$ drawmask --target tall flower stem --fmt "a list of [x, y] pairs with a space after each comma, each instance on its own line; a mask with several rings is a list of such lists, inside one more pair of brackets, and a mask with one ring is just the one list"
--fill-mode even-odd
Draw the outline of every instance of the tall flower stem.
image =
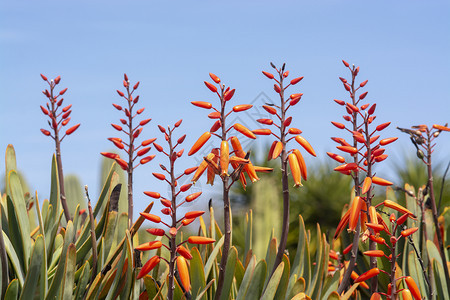
[[[220, 300], [222, 292], [225, 278], [225, 271], [227, 263], [228, 255], [231, 243], [231, 226], [230, 209], [229, 188], [230, 190], [229, 181], [229, 176], [221, 176], [223, 190], [222, 199], [223, 197], [224, 221], [224, 242], [222, 250], [222, 255], [219, 267], [219, 276], [218, 283], [215, 296], [215, 300]], [[221, 141], [227, 141], [226, 118], [225, 106], [226, 102], [224, 98], [224, 87], [222, 84], [221, 89], [220, 97], [221, 107], [221, 117], [220, 119], [222, 132], [221, 137]]]
[[290, 197], [288, 181], [287, 159], [286, 142], [286, 128], [285, 124], [286, 116], [286, 112], [284, 95], [283, 76], [282, 70], [281, 69], [279, 73], [280, 93], [279, 93], [281, 105], [280, 136], [280, 140], [283, 146], [281, 154], [282, 187], [283, 203], [283, 220], [281, 236], [279, 245], [277, 253], [272, 269], [270, 277], [274, 273], [279, 264], [281, 263], [286, 247], [289, 230], [289, 221], [290, 201]]
[[61, 96], [65, 94], [68, 88], [63, 89], [59, 93], [55, 93], [54, 89], [59, 83], [62, 77], [58, 76], [52, 80], [48, 80], [47, 77], [41, 74], [41, 78], [49, 85], [49, 90], [44, 90], [43, 93], [49, 100], [46, 104], [46, 108], [41, 105], [42, 112], [49, 117], [48, 123], [54, 135], [50, 131], [43, 129], [40, 130], [44, 135], [49, 136], [55, 141], [55, 151], [57, 163], [58, 175], [60, 191], [60, 199], [66, 220], [67, 221], [72, 220], [67, 204], [65, 193], [63, 169], [61, 155], [61, 143], [66, 136], [71, 134], [79, 128], [80, 124], [73, 126], [65, 131], [65, 135], [61, 136], [60, 132], [70, 121], [71, 109], [72, 105], [69, 105], [59, 110], [64, 100]]
[[439, 228], [437, 207], [436, 206], [435, 196], [433, 184], [432, 166], [431, 155], [432, 157], [433, 147], [432, 142], [433, 136], [427, 127], [427, 141], [426, 145], [427, 149], [426, 161], [428, 177], [428, 183], [427, 183], [430, 193], [430, 197], [432, 209], [433, 219], [435, 227], [436, 234], [439, 246], [440, 254], [442, 259], [443, 265], [447, 286], [450, 286], [450, 279], [448, 267], [446, 261], [445, 251], [443, 243], [443, 238], [441, 232]]

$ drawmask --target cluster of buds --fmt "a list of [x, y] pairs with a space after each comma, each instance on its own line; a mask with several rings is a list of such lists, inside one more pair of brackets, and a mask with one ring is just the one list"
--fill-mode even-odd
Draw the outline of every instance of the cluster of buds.
[[[188, 155], [191, 156], [200, 150], [212, 136], [218, 137], [221, 141], [220, 148], [213, 148], [200, 164], [192, 179], [194, 183], [198, 180], [205, 171], [207, 171], [207, 183], [213, 185], [215, 175], [219, 175], [222, 178], [228, 177], [232, 179], [230, 186], [239, 179], [244, 189], [247, 184], [246, 173], [251, 182], [256, 182], [259, 178], [256, 172], [269, 172], [273, 169], [255, 166], [249, 161], [249, 154], [244, 151], [240, 143], [239, 139], [235, 136], [228, 138], [228, 132], [233, 129], [251, 139], [257, 138], [252, 131], [243, 125], [238, 123], [226, 125], [226, 121], [227, 117], [234, 113], [245, 111], [253, 107], [249, 104], [243, 104], [234, 106], [230, 111], [226, 112], [226, 105], [235, 93], [235, 89], [231, 89], [222, 84], [219, 78], [215, 74], [209, 73], [211, 78], [219, 87], [209, 82], [204, 81], [208, 89], [219, 97], [220, 103], [220, 108], [215, 108], [210, 102], [198, 101], [191, 101], [193, 105], [206, 109], [211, 109], [215, 111], [207, 115], [211, 119], [216, 119], [210, 130], [202, 134], [189, 151]], [[233, 151], [230, 151], [229, 143], [230, 141]], [[230, 164], [233, 170], [229, 172]], [[221, 129], [221, 134], [217, 132]]]
[[302, 186], [301, 179], [307, 180], [307, 168], [303, 157], [300, 151], [296, 148], [289, 150], [286, 147], [289, 141], [294, 140], [304, 148], [311, 155], [316, 156], [315, 151], [306, 139], [299, 134], [303, 133], [300, 129], [290, 126], [293, 120], [292, 116], [287, 116], [287, 111], [301, 100], [303, 93], [294, 93], [285, 99], [285, 92], [287, 88], [300, 82], [304, 77], [298, 77], [293, 79], [285, 86], [284, 80], [288, 77], [290, 71], [285, 71], [285, 63], [279, 70], [272, 62], [271, 65], [279, 75], [278, 79], [271, 73], [264, 71], [261, 72], [268, 78], [275, 81], [274, 86], [274, 90], [280, 97], [281, 101], [280, 105], [269, 104], [263, 105], [264, 110], [277, 119], [275, 122], [271, 119], [258, 119], [257, 122], [266, 125], [271, 125], [278, 128], [279, 134], [273, 132], [267, 128], [254, 130], [253, 133], [260, 135], [273, 135], [276, 139], [271, 145], [268, 156], [268, 161], [280, 157], [283, 163], [289, 163], [295, 187]]
[[[139, 95], [133, 98], [133, 93], [137, 90], [140, 82], [137, 82], [131, 89], [127, 74], [124, 74], [124, 78], [123, 85], [126, 89], [126, 95], [123, 91], [117, 90], [118, 95], [126, 100], [128, 108], [117, 104], [112, 104], [117, 110], [121, 111], [125, 114], [125, 118], [121, 118], [120, 121], [122, 125], [112, 123], [111, 126], [116, 130], [123, 133], [128, 137], [128, 141], [126, 142], [121, 138], [115, 137], [107, 138], [120, 150], [124, 150], [130, 159], [127, 161], [121, 158], [119, 154], [104, 152], [100, 153], [104, 156], [115, 160], [120, 167], [125, 171], [130, 172], [140, 164], [145, 164], [153, 159], [156, 155], [145, 156], [151, 148], [150, 145], [157, 139], [149, 139], [142, 142], [139, 146], [135, 147], [135, 141], [140, 135], [144, 126], [148, 124], [152, 119], [145, 119], [141, 121], [135, 126], [133, 125], [133, 121], [136, 116], [142, 114], [145, 108], [136, 109], [136, 113], [132, 112], [139, 100]], [[139, 163], [135, 165], [134, 162], [138, 158], [140, 158]]]
[[[151, 148], [151, 144], [157, 139], [152, 138], [142, 141], [140, 145], [136, 146], [136, 140], [143, 131], [143, 127], [149, 123], [152, 119], [142, 119], [137, 125], [133, 123], [135, 117], [143, 113], [144, 107], [138, 109], [134, 112], [135, 106], [139, 100], [139, 95], [133, 97], [133, 95], [139, 86], [139, 81], [131, 87], [128, 77], [125, 73], [124, 76], [123, 85], [127, 93], [117, 90], [118, 95], [126, 100], [126, 107], [113, 103], [114, 108], [124, 113], [125, 117], [120, 119], [122, 125], [114, 124], [110, 124], [114, 129], [126, 135], [127, 137], [127, 142], [118, 137], [113, 137], [107, 138], [120, 150], [122, 150], [126, 153], [127, 159], [122, 159], [119, 154], [108, 152], [101, 152], [102, 155], [110, 159], [114, 159], [121, 168], [127, 172], [128, 176], [128, 207], [129, 227], [131, 227], [133, 216], [133, 170], [140, 165], [146, 164], [153, 159], [156, 155], [147, 155]], [[135, 162], [139, 157], [139, 162], [135, 164]]]
[[165, 260], [169, 266], [169, 293], [168, 298], [172, 300], [174, 285], [174, 272], [176, 267], [180, 276], [181, 284], [185, 292], [190, 291], [190, 279], [186, 261], [192, 258], [190, 251], [182, 245], [186, 243], [197, 244], [207, 244], [212, 243], [216, 240], [210, 238], [199, 236], [192, 236], [180, 243], [176, 245], [176, 237], [181, 228], [190, 224], [197, 218], [204, 214], [204, 211], [190, 211], [186, 213], [181, 217], [177, 216], [177, 209], [182, 205], [193, 201], [200, 196], [202, 192], [191, 193], [183, 198], [185, 199], [178, 202], [178, 198], [181, 193], [188, 193], [192, 186], [192, 183], [181, 185], [178, 189], [178, 180], [195, 172], [197, 167], [187, 169], [179, 176], [175, 176], [175, 163], [178, 158], [183, 157], [184, 149], [177, 150], [177, 147], [184, 142], [186, 135], [180, 136], [175, 143], [172, 136], [175, 129], [181, 125], [182, 119], [174, 124], [173, 128], [167, 127], [167, 129], [159, 125], [158, 127], [168, 144], [168, 152], [161, 145], [154, 143], [154, 147], [160, 152], [167, 156], [169, 161], [169, 167], [159, 164], [163, 173], [151, 173], [156, 179], [167, 182], [171, 190], [170, 200], [163, 197], [158, 192], [148, 191], [144, 192], [144, 194], [154, 199], [159, 199], [164, 208], [160, 212], [170, 218], [171, 222], [164, 222], [159, 216], [148, 213], [141, 213], [142, 217], [156, 224], [161, 224], [168, 228], [168, 231], [160, 228], [152, 228], [146, 230], [151, 234], [155, 236], [166, 236], [169, 241], [168, 245], [163, 244], [161, 241], [157, 240], [145, 243], [134, 248], [141, 251], [157, 249], [164, 247], [170, 251], [170, 256], [169, 261], [158, 255], [151, 257], [140, 271], [137, 278], [140, 279], [150, 272], [161, 260]]
[[427, 164], [426, 157], [425, 153], [432, 153], [435, 146], [435, 142], [434, 141], [440, 134], [443, 131], [449, 132], [450, 130], [448, 124], [442, 125], [435, 124], [430, 128], [426, 125], [420, 125], [412, 126], [411, 129], [408, 129], [396, 127], [401, 131], [410, 135], [411, 142], [412, 142], [416, 149], [416, 153], [417, 157]]
[[[360, 230], [365, 231], [364, 237], [374, 233], [373, 229], [365, 224], [370, 217], [370, 211], [373, 195], [373, 185], [390, 186], [392, 182], [374, 175], [373, 169], [376, 164], [385, 160], [388, 156], [385, 152], [385, 146], [397, 140], [397, 137], [381, 139], [379, 133], [389, 126], [390, 122], [380, 124], [374, 129], [369, 128], [375, 119], [376, 104], [363, 103], [368, 93], [367, 91], [357, 94], [368, 83], [368, 79], [358, 84], [355, 80], [359, 72], [359, 67], [351, 66], [344, 60], [343, 64], [351, 71], [351, 80], [340, 77], [341, 82], [349, 95], [350, 101], [334, 100], [337, 104], [344, 107], [346, 112], [343, 118], [346, 123], [330, 122], [339, 129], [347, 131], [351, 134], [352, 141], [348, 142], [343, 138], [333, 136], [332, 140], [338, 144], [336, 148], [342, 152], [350, 155], [350, 159], [335, 153], [327, 152], [328, 156], [340, 163], [334, 170], [346, 175], [352, 176], [355, 189], [355, 196], [351, 203], [349, 208], [340, 221], [335, 235], [336, 239], [344, 227], [348, 224], [348, 230], [355, 233], [352, 252], [352, 258], [343, 283], [347, 284], [352, 272], [356, 258], [357, 246]], [[372, 258], [370, 262], [371, 269], [375, 269], [377, 264], [376, 258]], [[376, 244], [370, 239], [370, 250], [375, 250]], [[371, 291], [375, 292], [377, 288], [377, 283], [374, 279]], [[360, 175], [361, 170], [366, 176]]]
[[72, 111], [71, 109], [72, 105], [71, 104], [60, 109], [65, 99], [61, 97], [67, 92], [67, 87], [56, 93], [54, 89], [60, 82], [61, 78], [62, 77], [58, 76], [54, 79], [50, 80], [44, 75], [40, 74], [41, 78], [48, 83], [50, 89], [44, 89], [43, 94], [49, 99], [45, 107], [41, 105], [40, 107], [43, 114], [49, 117], [48, 124], [53, 133], [50, 131], [45, 129], [41, 129], [41, 131], [44, 135], [49, 136], [56, 141], [62, 142], [66, 135], [69, 135], [76, 131], [79, 128], [80, 124], [77, 124], [67, 129], [62, 137], [60, 135], [60, 130], [64, 127], [70, 122], [71, 118], [70, 116]]

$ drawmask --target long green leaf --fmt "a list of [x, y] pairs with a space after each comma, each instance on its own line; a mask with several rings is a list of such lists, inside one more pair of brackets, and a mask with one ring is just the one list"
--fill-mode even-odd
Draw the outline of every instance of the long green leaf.
[[283, 274], [284, 266], [284, 262], [281, 262], [276, 269], [270, 278], [263, 295], [262, 294], [261, 300], [273, 300], [282, 276]]
[[[42, 268], [42, 264], [45, 259], [45, 244], [44, 239], [42, 235], [38, 235], [35, 241], [32, 251], [30, 259], [30, 263], [29, 267], [22, 290], [20, 297], [21, 300], [23, 299], [25, 300], [34, 298], [34, 295]], [[46, 281], [46, 278], [42, 278], [41, 281]]]
[[60, 299], [63, 300], [68, 300], [72, 299], [73, 292], [74, 280], [76, 261], [76, 249], [75, 245], [71, 243], [68, 248], [67, 255], [66, 254], [64, 273], [62, 284], [63, 288], [61, 292], [61, 296]]
[[274, 299], [279, 300], [284, 300], [285, 298], [289, 282], [290, 270], [290, 264], [289, 259], [284, 253], [282, 261], [284, 263], [284, 267], [282, 276], [275, 295]]
[[235, 247], [231, 247], [229, 251], [226, 268], [225, 271], [225, 277], [221, 296], [220, 300], [224, 300], [229, 299], [229, 298], [231, 294], [231, 288], [234, 276], [234, 273], [236, 265], [237, 255], [237, 251]]
[[45, 280], [40, 280], [40, 299], [44, 299], [44, 298], [47, 293], [48, 290], [47, 261], [46, 243], [45, 238], [45, 229], [43, 220], [40, 208], [37, 191], [35, 194], [35, 198], [36, 204], [35, 204], [38, 221], [40, 228], [40, 230], [44, 244], [43, 251], [44, 251], [43, 256], [43, 261], [41, 265], [41, 275], [40, 273], [41, 278], [45, 278]]
[[[197, 248], [193, 247], [190, 252], [191, 252], [192, 258], [190, 261], [190, 266], [189, 270], [191, 281], [191, 290], [192, 298], [196, 298], [199, 293], [204, 289], [206, 285], [206, 281], [204, 271], [204, 266], [202, 261], [201, 256]], [[201, 299], [206, 299], [205, 297]]]
[[450, 299], [449, 292], [445, 276], [445, 272], [442, 265], [434, 258], [431, 260], [434, 273], [434, 277], [437, 293], [437, 299]]
[[263, 287], [264, 287], [264, 281], [266, 274], [267, 268], [266, 263], [264, 260], [260, 260], [256, 266], [254, 272], [253, 276], [244, 299], [259, 299], [261, 295]]
[[220, 249], [222, 246], [224, 242], [224, 236], [222, 236], [219, 241], [215, 243], [213, 251], [211, 253], [208, 258], [207, 263], [206, 261], [204, 272], [205, 278], [208, 278], [209, 274], [210, 271], [215, 261]]
[[14, 272], [17, 277], [20, 286], [23, 286], [24, 282], [24, 272], [23, 272], [19, 258], [15, 251], [13, 246], [5, 232], [2, 232], [6, 250], [6, 252], [9, 258], [11, 264], [13, 268]]
[[74, 300], [79, 300], [83, 299], [83, 296], [86, 291], [86, 288], [89, 281], [90, 269], [90, 265], [88, 261], [86, 261], [81, 268], [81, 273], [78, 281], [76, 287]]
[[243, 279], [239, 288], [236, 300], [241, 300], [245, 299], [245, 296], [247, 292], [248, 287], [252, 279], [256, 264], [256, 256], [252, 256], [248, 265], [245, 271]]
[[13, 279], [8, 286], [7, 290], [6, 290], [4, 299], [7, 300], [17, 300], [19, 292], [19, 283], [17, 279]]
[[[11, 199], [14, 206], [14, 211], [17, 221], [18, 229], [20, 232], [22, 241], [21, 243], [23, 246], [23, 250], [25, 270], [28, 270], [28, 265], [30, 254], [31, 245], [30, 240], [30, 228], [27, 210], [21, 183], [18, 174], [13, 169], [8, 175], [8, 179]], [[18, 236], [14, 238], [20, 238]]]
[[60, 258], [57, 267], [56, 271], [49, 289], [46, 299], [54, 299], [58, 297], [61, 289], [61, 283], [63, 279], [66, 262], [66, 255], [69, 248], [73, 241], [74, 235], [75, 234], [72, 221], [67, 222], [67, 226], [64, 239], [64, 243]]

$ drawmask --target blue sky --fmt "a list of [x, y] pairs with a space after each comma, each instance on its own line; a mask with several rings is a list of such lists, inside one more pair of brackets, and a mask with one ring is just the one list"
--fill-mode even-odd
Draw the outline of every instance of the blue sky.
[[[212, 125], [204, 110], [191, 106], [190, 100], [216, 101], [203, 84], [210, 71], [220, 76], [224, 83], [237, 89], [233, 104], [257, 102], [261, 93], [275, 99], [271, 82], [261, 74], [262, 70], [270, 71], [269, 62], [280, 65], [285, 61], [292, 75], [306, 77], [292, 92], [305, 93], [301, 103], [293, 110], [294, 123], [315, 148], [320, 160], [327, 160], [325, 151], [334, 151], [330, 136], [342, 136], [342, 132], [332, 126], [329, 121], [340, 121], [344, 111], [333, 102], [334, 98], [346, 100], [346, 94], [338, 78], [350, 76], [340, 61], [344, 59], [361, 67], [360, 80], [369, 79], [367, 102], [377, 102], [377, 122], [392, 121], [393, 125], [383, 133], [386, 137], [399, 136], [400, 140], [389, 148], [387, 153], [393, 155], [386, 162], [387, 169], [378, 171], [389, 179], [389, 166], [405, 152], [414, 150], [407, 137], [395, 130], [395, 126], [406, 127], [416, 124], [445, 124], [450, 118], [450, 3], [446, 1], [321, 1], [319, 5], [313, 1], [230, 1], [226, 2], [148, 1], [10, 1], [0, 0], [0, 86], [1, 90], [0, 131], [0, 148], [3, 152], [8, 144], [13, 144], [16, 150], [19, 167], [25, 174], [30, 185], [44, 197], [48, 196], [50, 163], [53, 147], [52, 141], [41, 134], [39, 128], [46, 128], [46, 121], [38, 106], [46, 102], [41, 92], [46, 87], [39, 74], [51, 77], [62, 76], [61, 87], [69, 87], [64, 100], [73, 104], [72, 122], [82, 124], [78, 131], [64, 141], [62, 149], [65, 174], [75, 173], [97, 192], [101, 152], [112, 148], [106, 138], [117, 134], [109, 123], [117, 123], [120, 115], [110, 103], [122, 103], [115, 90], [122, 87], [123, 72], [127, 73], [131, 82], [140, 81], [141, 105], [146, 107], [144, 115], [153, 119], [143, 133], [143, 137], [160, 137], [156, 124], [169, 125], [183, 117], [183, 129], [188, 135], [185, 144], [186, 149]], [[135, 195], [143, 195], [141, 191], [163, 189], [150, 174], [163, 159], [159, 158], [137, 170]], [[443, 135], [438, 140], [437, 159], [446, 162], [450, 141], [450, 135]], [[194, 158], [186, 158], [180, 165], [181, 170], [197, 163]], [[137, 210], [141, 210], [149, 200], [144, 196], [139, 196]], [[244, 114], [241, 121], [255, 128], [259, 127]], [[260, 145], [272, 139], [261, 138]], [[309, 157], [307, 163], [315, 163]]]

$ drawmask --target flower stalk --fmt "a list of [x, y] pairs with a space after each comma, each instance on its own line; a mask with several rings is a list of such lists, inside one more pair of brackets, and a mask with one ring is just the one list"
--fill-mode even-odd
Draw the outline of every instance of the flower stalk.
[[72, 111], [71, 109], [72, 105], [61, 108], [64, 98], [61, 97], [66, 93], [67, 89], [66, 87], [57, 93], [55, 90], [56, 86], [60, 83], [61, 78], [59, 75], [54, 79], [50, 80], [45, 76], [41, 74], [41, 78], [49, 85], [49, 89], [44, 89], [43, 94], [47, 97], [48, 101], [46, 107], [40, 106], [42, 113], [49, 117], [48, 124], [52, 132], [43, 128], [41, 131], [45, 136], [50, 136], [55, 142], [55, 151], [58, 171], [58, 175], [60, 191], [60, 198], [66, 221], [72, 220], [67, 204], [65, 193], [64, 182], [63, 168], [61, 154], [61, 143], [66, 136], [71, 134], [79, 128], [80, 124], [77, 124], [67, 129], [61, 138], [61, 130], [69, 123], [71, 119], [70, 115]]

